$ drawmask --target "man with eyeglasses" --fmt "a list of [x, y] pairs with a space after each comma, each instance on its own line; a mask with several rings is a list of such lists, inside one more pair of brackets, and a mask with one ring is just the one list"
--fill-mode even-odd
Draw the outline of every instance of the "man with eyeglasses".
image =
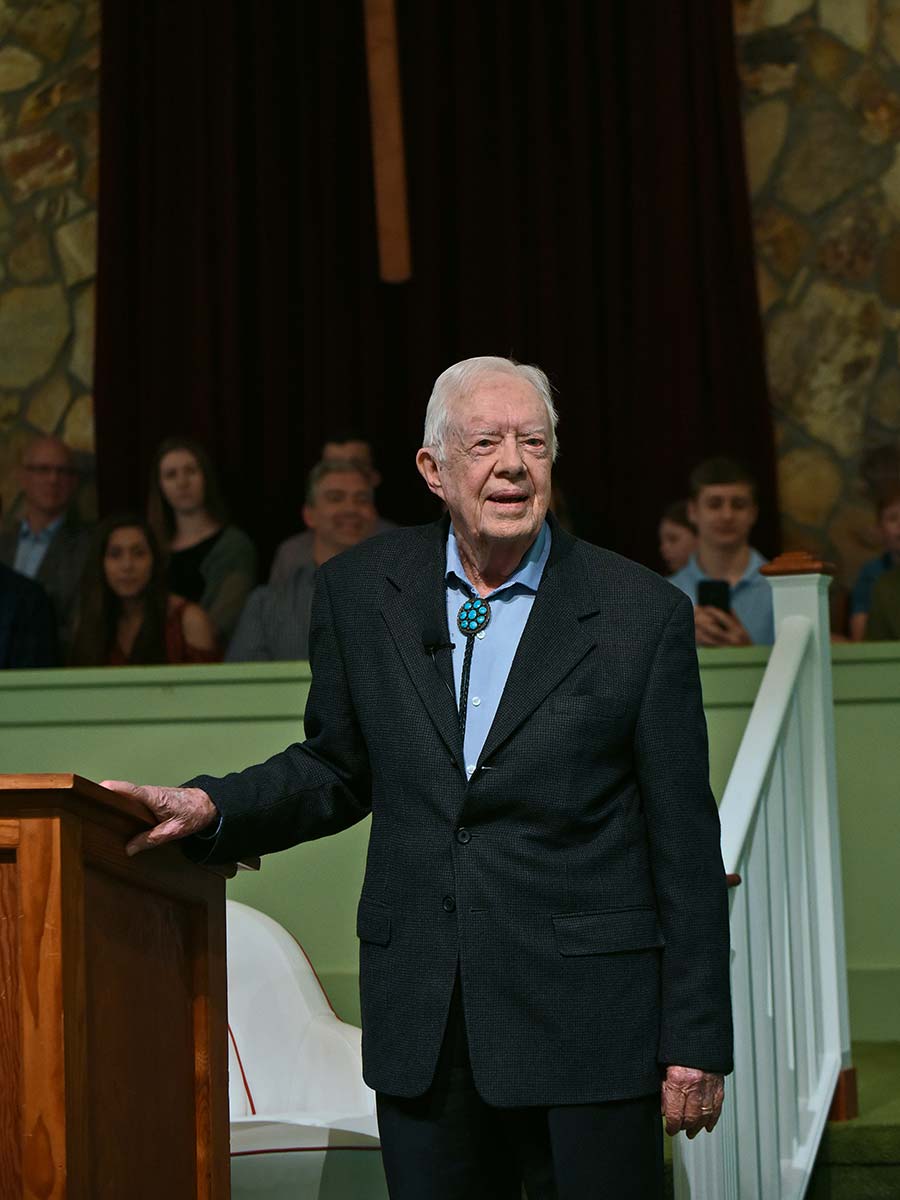
[[73, 627], [78, 596], [89, 540], [89, 531], [72, 510], [71, 504], [78, 482], [78, 472], [69, 449], [59, 438], [39, 435], [24, 449], [19, 470], [21, 497], [20, 517], [0, 532], [0, 561], [41, 584], [48, 594], [54, 606], [61, 645], [65, 651]]

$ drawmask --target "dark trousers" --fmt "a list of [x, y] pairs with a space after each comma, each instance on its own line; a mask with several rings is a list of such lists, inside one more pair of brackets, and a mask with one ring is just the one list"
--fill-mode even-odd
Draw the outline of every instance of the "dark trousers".
[[659, 1094], [600, 1104], [504, 1109], [488, 1106], [477, 1093], [472, 1076], [461, 1009], [456, 991], [433, 1082], [426, 1094], [410, 1099], [377, 1094], [377, 1112], [384, 1164], [391, 1200], [520, 1200], [524, 1192], [530, 1200], [661, 1200], [663, 1185], [662, 1131]]

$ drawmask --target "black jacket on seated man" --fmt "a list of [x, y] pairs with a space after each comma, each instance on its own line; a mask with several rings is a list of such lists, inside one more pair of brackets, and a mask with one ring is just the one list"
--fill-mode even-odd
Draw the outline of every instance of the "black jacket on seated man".
[[[58, 639], [64, 652], [68, 649], [74, 629], [80, 586], [91, 538], [91, 529], [70, 512], [65, 517], [47, 549], [35, 578], [50, 599], [55, 615]], [[12, 566], [15, 561], [21, 521], [7, 523], [0, 533], [0, 562]]]
[[305, 718], [307, 740], [242, 773], [191, 780], [214, 800], [223, 818], [216, 841], [190, 840], [190, 855], [219, 862], [276, 850], [338, 831], [372, 813], [370, 844], [359, 910], [364, 1074], [371, 1087], [394, 1096], [419, 1096], [431, 1083], [458, 970], [474, 1080], [482, 1097], [494, 1106], [569, 1105], [642, 1096], [657, 1089], [666, 1064], [685, 1064], [723, 1074], [732, 1068], [727, 903], [716, 807], [708, 785], [706, 728], [699, 684], [691, 603], [679, 590], [632, 562], [571, 537], [550, 518], [553, 546], [477, 769], [467, 782], [454, 695], [444, 582], [448, 521], [386, 534], [348, 550], [319, 568], [311, 631], [312, 682]]
[[50, 600], [40, 585], [0, 563], [0, 669], [55, 667], [59, 661], [55, 615]]

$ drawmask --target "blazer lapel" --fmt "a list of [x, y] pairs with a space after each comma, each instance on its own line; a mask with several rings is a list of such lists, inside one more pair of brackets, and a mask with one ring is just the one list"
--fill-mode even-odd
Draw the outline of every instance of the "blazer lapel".
[[444, 520], [426, 528], [423, 541], [416, 551], [389, 573], [389, 584], [381, 612], [412, 683], [436, 728], [453, 756], [461, 765], [463, 757], [450, 652], [442, 649], [433, 655], [425, 650], [425, 642], [437, 636], [443, 642], [449, 642], [446, 612], [446, 541], [448, 521]]
[[569, 568], [567, 558], [574, 541], [551, 520], [554, 545], [512, 664], [496, 714], [479, 759], [479, 765], [484, 763], [595, 646], [594, 640], [587, 635], [579, 619], [579, 607], [572, 599], [579, 591], [577, 578]]

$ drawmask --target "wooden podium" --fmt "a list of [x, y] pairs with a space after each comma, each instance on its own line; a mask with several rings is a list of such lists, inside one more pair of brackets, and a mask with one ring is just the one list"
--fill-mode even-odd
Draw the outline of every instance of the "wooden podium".
[[0, 1200], [228, 1200], [229, 1188], [224, 872], [193, 866], [175, 845], [127, 858], [124, 843], [153, 821], [144, 807], [74, 775], [0, 775]]

